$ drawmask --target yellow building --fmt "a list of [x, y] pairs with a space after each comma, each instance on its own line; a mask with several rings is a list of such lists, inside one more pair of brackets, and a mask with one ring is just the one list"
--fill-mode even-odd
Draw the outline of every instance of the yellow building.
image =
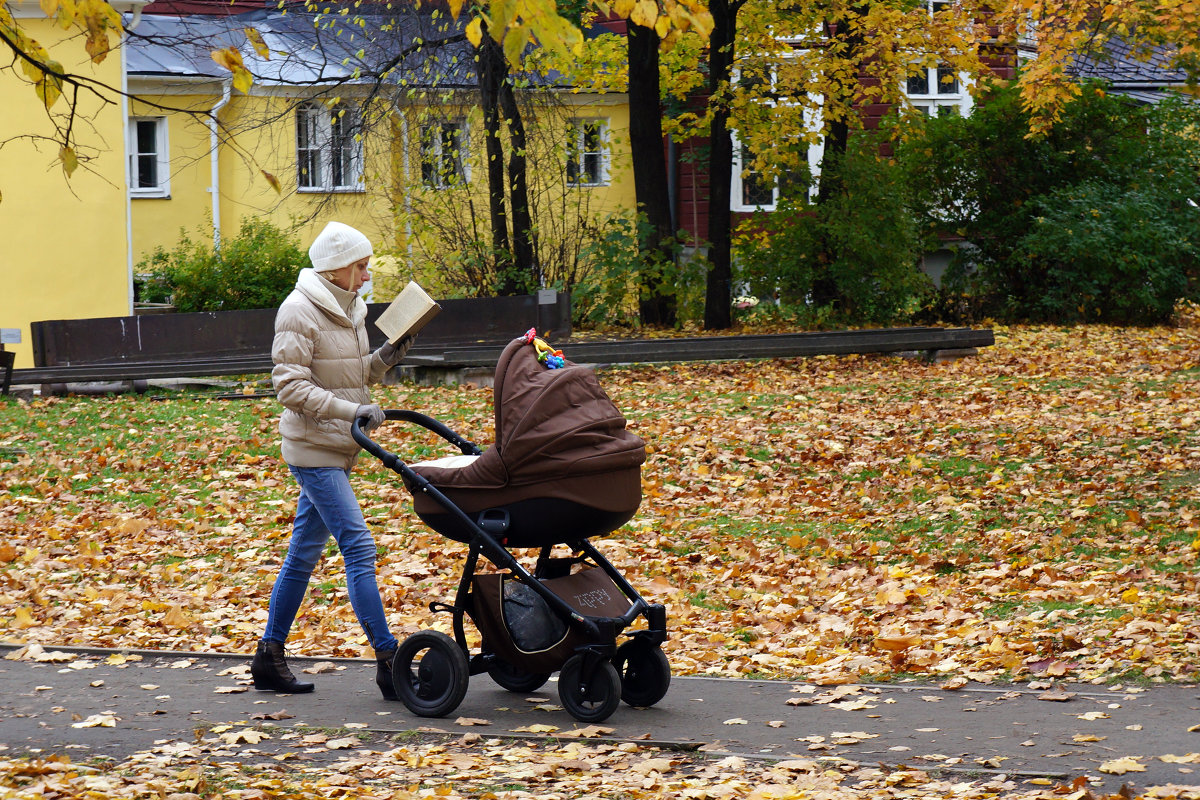
[[[137, 24], [127, 60], [129, 90], [136, 98], [130, 105], [126, 135], [131, 171], [133, 248], [137, 262], [158, 247], [173, 248], [183, 230], [192, 240], [234, 235], [245, 218], [265, 218], [284, 228], [294, 227], [301, 242], [308, 241], [333, 216], [366, 232], [379, 247], [390, 247], [392, 235], [385, 199], [364, 180], [369, 170], [378, 170], [379, 158], [366, 154], [380, 142], [357, 142], [339, 133], [334, 113], [312, 98], [327, 95], [317, 83], [331, 70], [343, 79], [349, 71], [283, 54], [312, 49], [312, 36], [302, 42], [292, 35], [292, 26], [274, 26], [265, 12], [245, 17], [160, 15], [147, 12]], [[243, 51], [256, 80], [247, 94], [234, 88], [231, 74], [212, 60], [211, 53], [232, 43]], [[277, 55], [257, 60], [241, 31], [253, 26]], [[350, 85], [348, 94], [363, 93]], [[268, 175], [278, 179], [277, 191]]]
[[[40, 320], [123, 316], [135, 313], [134, 278], [139, 263], [157, 248], [172, 249], [183, 231], [193, 242], [233, 236], [246, 218], [263, 218], [292, 229], [305, 245], [329, 218], [362, 228], [401, 276], [420, 275], [437, 286], [437, 276], [486, 232], [486, 155], [470, 54], [461, 51], [440, 77], [430, 78], [429, 64], [446, 57], [416, 54], [382, 85], [357, 77], [401, 42], [428, 34], [417, 27], [429, 20], [406, 21], [391, 42], [373, 41], [351, 31], [316, 33], [312, 17], [301, 11], [256, 11], [238, 15], [164, 15], [132, 3], [122, 7], [130, 31], [128, 45], [94, 68], [96, 78], [113, 87], [126, 86], [133, 99], [87, 109], [92, 131], [79, 136], [97, 151], [68, 181], [56, 163], [57, 148], [25, 139], [0, 148], [0, 234], [7, 243], [0, 256], [0, 328], [20, 330], [16, 367], [33, 367], [29, 323]], [[628, 112], [624, 95], [576, 95], [548, 91], [529, 109], [531, 204], [537, 208], [546, 241], [564, 234], [549, 228], [576, 223], [575, 247], [605, 214], [634, 206], [627, 150]], [[0, 74], [0, 102], [5, 102], [4, 140], [24, 131], [51, 132], [31, 85], [6, 71]], [[246, 94], [233, 87], [230, 73], [215, 63], [211, 51], [236, 46], [256, 79]], [[45, 32], [43, 42], [54, 43], [56, 29], [33, 3], [22, 7], [23, 23]], [[53, 44], [52, 53], [68, 67], [87, 60], [78, 41]], [[256, 30], [268, 55], [264, 59], [244, 31]], [[392, 286], [377, 280], [382, 298]], [[549, 246], [540, 260], [557, 258]]]
[[[16, 331], [21, 343], [5, 345], [17, 353], [17, 367], [32, 366], [29, 323], [38, 320], [130, 314], [132, 293], [125, 167], [120, 149], [124, 141], [124, 111], [119, 99], [108, 93], [109, 102], [87, 91], [79, 92], [73, 129], [81, 164], [68, 179], [60, 163], [56, 124], [64, 124], [69, 98], [61, 97], [52, 107], [53, 119], [20, 68], [0, 72], [0, 190], [0, 328]], [[123, 76], [121, 50], [112, 51], [99, 65], [91, 63], [75, 30], [65, 31], [46, 18], [38, 3], [21, 0], [7, 3], [19, 26], [68, 70], [100, 85], [121, 88]], [[130, 2], [118, 5], [121, 11], [134, 11], [144, 3]]]

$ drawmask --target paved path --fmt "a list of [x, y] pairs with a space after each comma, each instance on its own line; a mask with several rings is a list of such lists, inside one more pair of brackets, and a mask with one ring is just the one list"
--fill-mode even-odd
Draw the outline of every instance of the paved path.
[[[1191, 685], [1116, 690], [1092, 686], [1066, 686], [1053, 690], [972, 685], [953, 691], [915, 684], [820, 687], [783, 682], [676, 677], [666, 698], [654, 709], [621, 708], [603, 724], [603, 737], [760, 758], [832, 758], [963, 774], [963, 778], [1002, 773], [1023, 781], [1066, 783], [1083, 774], [1102, 779], [1105, 791], [1171, 784], [1200, 785], [1200, 731], [1200, 690]], [[248, 656], [144, 653], [138, 661], [115, 651], [45, 648], [59, 661], [0, 659], [0, 740], [7, 756], [38, 750], [69, 753], [76, 759], [103, 755], [117, 758], [173, 740], [192, 741], [196, 730], [219, 724], [306, 726], [386, 735], [432, 727], [453, 734], [534, 737], [520, 728], [554, 726], [549, 736], [585, 727], [558, 708], [554, 682], [531, 698], [502, 691], [485, 676], [473, 677], [464, 703], [445, 720], [416, 718], [400, 703], [382, 701], [373, 683], [373, 664], [357, 660], [291, 659], [294, 669], [324, 670], [304, 677], [318, 684], [313, 695], [281, 696], [249, 689]], [[1101, 773], [1102, 764], [1126, 758], [1146, 769], [1119, 775]], [[75, 727], [104, 719], [112, 716], [112, 726]], [[459, 719], [487, 720], [487, 725], [466, 726]]]

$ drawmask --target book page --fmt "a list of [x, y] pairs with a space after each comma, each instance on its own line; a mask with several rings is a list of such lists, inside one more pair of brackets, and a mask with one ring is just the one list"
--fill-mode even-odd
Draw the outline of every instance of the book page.
[[378, 318], [375, 325], [387, 336], [389, 342], [394, 343], [407, 335], [415, 335], [442, 308], [422, 289], [414, 282], [410, 281]]

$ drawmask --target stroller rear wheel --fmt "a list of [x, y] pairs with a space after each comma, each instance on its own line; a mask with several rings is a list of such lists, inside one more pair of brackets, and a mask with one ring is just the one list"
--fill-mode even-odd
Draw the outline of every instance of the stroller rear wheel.
[[591, 677], [585, 677], [586, 656], [578, 654], [568, 659], [561, 669], [559, 677], [559, 694], [562, 705], [576, 720], [587, 723], [596, 723], [605, 720], [616, 710], [621, 698], [621, 681], [616, 668], [610, 660], [597, 661]]
[[394, 691], [412, 713], [424, 717], [443, 717], [457, 708], [465, 696], [469, 680], [469, 668], [465, 653], [452, 638], [438, 631], [427, 630], [411, 635], [400, 644], [392, 661], [392, 678]]
[[498, 657], [493, 660], [488, 668], [488, 673], [494, 682], [510, 692], [521, 693], [533, 692], [542, 687], [548, 680], [550, 675], [546, 673], [527, 672]]
[[636, 637], [618, 646], [614, 659], [615, 666], [621, 679], [621, 699], [630, 706], [641, 707], [652, 707], [665, 696], [669, 688], [671, 674], [668, 659], [659, 646]]

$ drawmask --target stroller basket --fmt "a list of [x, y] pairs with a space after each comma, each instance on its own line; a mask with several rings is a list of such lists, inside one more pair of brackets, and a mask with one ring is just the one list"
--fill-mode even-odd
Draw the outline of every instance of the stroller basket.
[[[504, 688], [519, 692], [534, 692], [557, 670], [562, 706], [578, 720], [595, 723], [610, 716], [622, 700], [636, 706], [654, 705], [666, 694], [671, 672], [660, 645], [666, 640], [666, 608], [646, 602], [588, 540], [612, 532], [633, 517], [640, 502], [640, 465], [645, 459], [644, 442], [626, 430], [624, 417], [603, 391], [591, 370], [557, 357], [552, 370], [544, 364], [548, 346], [529, 334], [508, 344], [498, 360], [494, 385], [495, 445], [483, 451], [436, 420], [413, 411], [388, 410], [386, 419], [412, 422], [435, 433], [459, 449], [461, 455], [410, 465], [372, 441], [363, 428], [366, 419], [357, 419], [351, 430], [357, 443], [399, 475], [413, 495], [416, 514], [437, 533], [469, 546], [454, 604], [431, 603], [431, 611], [452, 614], [454, 637], [427, 629], [407, 638], [398, 649], [391, 669], [397, 694], [415, 714], [441, 717], [455, 709], [465, 696], [469, 676], [486, 672]], [[481, 633], [481, 652], [471, 654], [464, 625], [468, 616]], [[528, 570], [508, 549], [538, 548], [536, 564]], [[479, 571], [481, 557], [499, 570]], [[552, 555], [563, 546], [571, 548], [571, 557]], [[627, 631], [641, 618], [646, 626]]]

